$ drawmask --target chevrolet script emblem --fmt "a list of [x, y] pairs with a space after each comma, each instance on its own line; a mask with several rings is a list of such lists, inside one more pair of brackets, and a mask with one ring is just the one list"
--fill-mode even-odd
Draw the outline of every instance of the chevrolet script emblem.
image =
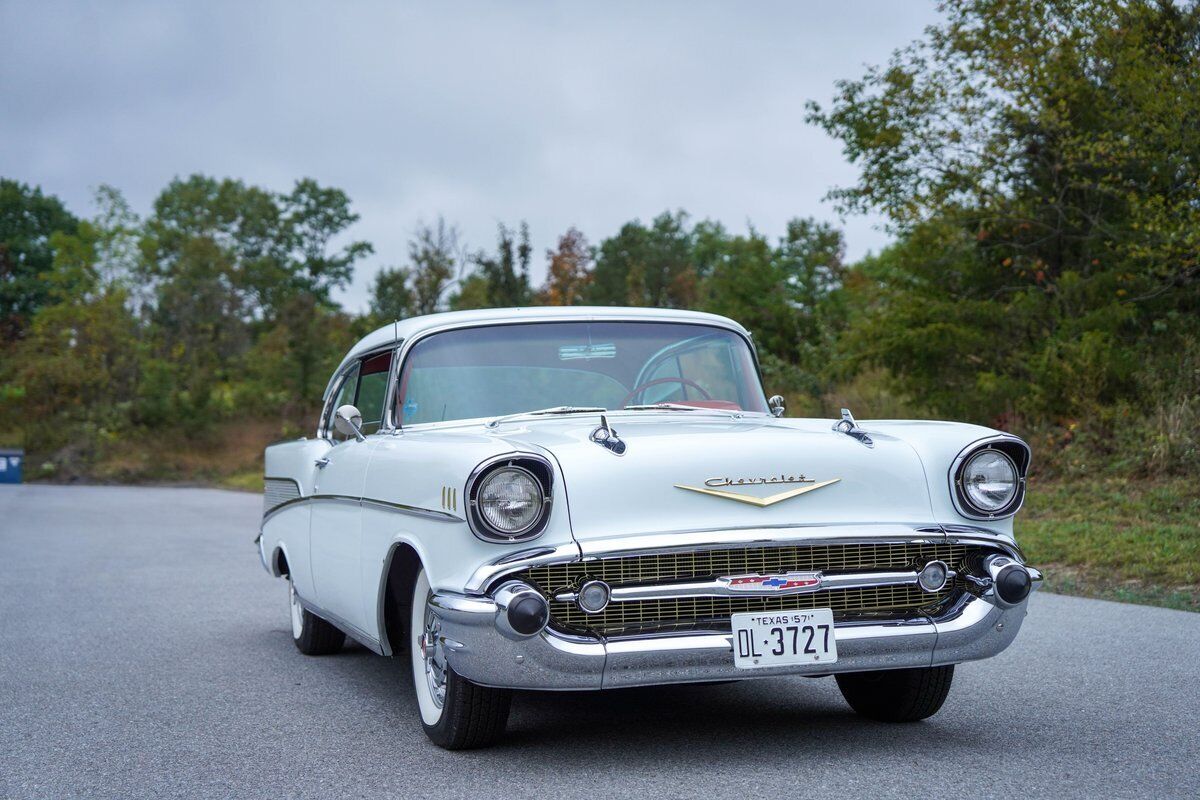
[[[762, 508], [770, 506], [780, 502], [840, 482], [840, 477], [829, 480], [815, 483], [764, 497], [760, 497], [721, 490], [683, 485], [674, 485], [677, 488], [752, 505]], [[767, 483], [800, 482], [795, 480], [783, 481], [756, 481], [752, 483]], [[753, 485], [749, 480], [744, 483], [735, 485]]]

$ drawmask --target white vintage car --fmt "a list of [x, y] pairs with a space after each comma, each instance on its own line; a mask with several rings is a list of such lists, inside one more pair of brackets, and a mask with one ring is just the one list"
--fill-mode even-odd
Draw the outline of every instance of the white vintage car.
[[948, 694], [955, 663], [997, 655], [1015, 638], [1041, 574], [1025, 564], [1012, 535], [1012, 518], [1022, 504], [1031, 451], [1015, 436], [973, 425], [923, 421], [785, 419], [782, 399], [765, 397], [750, 333], [730, 319], [702, 313], [623, 308], [535, 308], [446, 313], [410, 319], [376, 330], [353, 348], [332, 377], [314, 436], [266, 449], [264, 514], [258, 543], [263, 567], [288, 581], [294, 642], [306, 655], [337, 653], [347, 634], [380, 655], [408, 655], [423, 729], [447, 749], [483, 746], [503, 736], [512, 690], [582, 690], [788, 675], [833, 676], [853, 710], [878, 720], [914, 721], [936, 713]]

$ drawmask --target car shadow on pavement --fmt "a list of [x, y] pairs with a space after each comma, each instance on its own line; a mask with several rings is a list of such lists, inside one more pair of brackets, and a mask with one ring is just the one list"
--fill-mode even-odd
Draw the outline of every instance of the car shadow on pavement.
[[[559, 748], [569, 741], [572, 751], [609, 754], [612, 759], [637, 762], [662, 758], [662, 742], [673, 741], [677, 760], [686, 763], [694, 755], [698, 763], [715, 756], [744, 757], [751, 742], [769, 741], [796, 754], [847, 744], [868, 755], [874, 750], [895, 754], [898, 738], [908, 747], [936, 748], [947, 732], [937, 719], [899, 726], [876, 722], [856, 715], [845, 705], [831, 678], [813, 679], [799, 677], [758, 679], [716, 684], [692, 684], [574, 692], [515, 691], [508, 730], [498, 749]], [[346, 668], [336, 670], [360, 692], [368, 691], [386, 712], [420, 725], [408, 657], [381, 658], [356, 644], [349, 644], [337, 660]], [[962, 746], [972, 745], [961, 740], [964, 732], [956, 724], [955, 735]]]

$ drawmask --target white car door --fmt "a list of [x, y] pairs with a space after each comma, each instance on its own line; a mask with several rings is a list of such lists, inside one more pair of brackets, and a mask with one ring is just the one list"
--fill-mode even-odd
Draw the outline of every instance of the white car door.
[[317, 469], [310, 527], [310, 550], [317, 604], [335, 619], [360, 631], [367, 629], [363, 604], [360, 566], [362, 529], [361, 498], [372, 453], [380, 439], [375, 435], [381, 424], [384, 396], [390, 371], [391, 356], [389, 352], [364, 359], [347, 373], [328, 412], [330, 418], [339, 405], [354, 404], [362, 414], [364, 441], [336, 434], [329, 419], [325, 429], [335, 444], [324, 457], [325, 464]]

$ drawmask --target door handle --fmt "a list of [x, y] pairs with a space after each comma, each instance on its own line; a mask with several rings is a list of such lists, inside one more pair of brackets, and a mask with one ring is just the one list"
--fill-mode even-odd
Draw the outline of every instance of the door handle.
[[327, 458], [317, 458], [314, 463], [319, 468], [323, 468], [329, 464], [330, 460]]

